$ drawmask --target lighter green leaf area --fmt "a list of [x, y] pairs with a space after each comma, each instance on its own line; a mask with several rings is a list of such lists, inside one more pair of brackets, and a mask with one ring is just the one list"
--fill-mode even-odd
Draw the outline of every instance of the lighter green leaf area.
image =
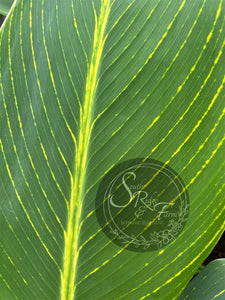
[[196, 300], [200, 299], [209, 300], [216, 299], [220, 300], [224, 299], [225, 295], [225, 284], [224, 286], [225, 278], [225, 259], [217, 259], [210, 263], [191, 281], [187, 286], [179, 299], [181, 300], [192, 299]]
[[6, 16], [8, 13], [14, 1], [12, 0], [1, 0], [0, 7], [0, 14], [4, 16]]
[[[225, 227], [225, 75], [225, 0], [201, 0], [197, 1], [177, 0], [71, 0], [67, 1], [51, 0], [17, 0], [0, 31], [0, 151], [0, 299], [35, 300], [98, 300], [177, 299], [199, 267], [218, 241]], [[136, 157], [151, 158], [166, 163], [177, 172], [186, 185], [190, 201], [190, 212], [187, 222], [180, 235], [162, 250], [149, 252], [133, 252], [119, 247], [106, 237], [99, 225], [95, 213], [95, 198], [100, 183], [106, 173], [117, 164]]]

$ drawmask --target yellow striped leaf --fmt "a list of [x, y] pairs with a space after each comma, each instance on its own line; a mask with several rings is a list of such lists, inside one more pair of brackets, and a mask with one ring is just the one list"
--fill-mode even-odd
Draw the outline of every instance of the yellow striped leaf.
[[[196, 1], [180, 0], [17, 0], [0, 31], [0, 229], [0, 300], [39, 300], [95, 300], [178, 299], [182, 291], [217, 242], [225, 227], [225, 76], [225, 0], [200, 0]], [[180, 234], [157, 248], [151, 251], [130, 251], [127, 244], [120, 246], [108, 237], [96, 214], [96, 196], [105, 177], [120, 164], [137, 158], [161, 162], [186, 185], [181, 193], [188, 192], [190, 207], [186, 223]], [[116, 233], [114, 239], [124, 239]], [[152, 237], [156, 239], [157, 233], [152, 232]], [[156, 210], [156, 202], [151, 210]], [[134, 196], [141, 195], [139, 190]]]

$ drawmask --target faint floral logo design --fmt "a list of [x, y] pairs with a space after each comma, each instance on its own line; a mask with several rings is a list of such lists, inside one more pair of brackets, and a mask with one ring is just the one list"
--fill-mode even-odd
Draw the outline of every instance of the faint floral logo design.
[[116, 244], [129, 250], [141, 252], [151, 251], [159, 249], [167, 245], [177, 238], [184, 227], [188, 217], [189, 211], [189, 200], [187, 191], [183, 182], [176, 172], [167, 165], [159, 161], [148, 159], [137, 158], [123, 162], [112, 168], [103, 179], [98, 189], [96, 197], [96, 215], [99, 223], [104, 233]]

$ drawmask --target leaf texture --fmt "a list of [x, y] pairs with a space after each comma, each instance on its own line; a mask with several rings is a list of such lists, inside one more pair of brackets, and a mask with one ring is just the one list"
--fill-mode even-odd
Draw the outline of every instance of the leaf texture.
[[0, 7], [0, 14], [6, 16], [8, 13], [13, 3], [13, 0], [1, 0]]
[[[0, 33], [0, 161], [1, 192], [0, 221], [1, 228], [0, 243], [0, 299], [58, 299], [63, 300], [102, 299], [178, 299], [181, 292], [218, 240], [225, 227], [225, 156], [225, 104], [224, 86], [225, 82], [225, 0], [179, 1], [141, 0], [72, 0], [68, 1], [50, 0], [17, 0]], [[169, 164], [185, 182], [190, 197], [190, 211], [187, 223], [180, 236], [166, 247], [158, 251], [144, 253], [132, 252], [117, 246], [104, 235], [95, 215], [95, 197], [102, 178], [116, 164], [137, 157], [150, 157]]]
[[225, 280], [225, 259], [218, 259], [213, 261], [204, 268], [188, 285], [185, 289], [180, 298], [180, 299], [206, 299], [204, 300], [216, 299], [220, 300], [224, 299], [225, 292], [225, 288], [224, 284]]

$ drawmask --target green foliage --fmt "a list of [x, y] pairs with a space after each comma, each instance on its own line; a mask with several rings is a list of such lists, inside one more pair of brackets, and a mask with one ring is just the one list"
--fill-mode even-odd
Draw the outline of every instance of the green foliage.
[[[50, 0], [17, 0], [0, 32], [0, 204], [0, 299], [37, 300], [58, 299], [63, 300], [166, 299], [178, 299], [182, 291], [217, 242], [225, 227], [225, 161], [224, 157], [225, 145], [225, 95], [224, 91], [225, 77], [225, 0], [182, 1], [178, 0], [72, 0], [68, 1]], [[185, 182], [190, 197], [190, 213], [185, 227], [177, 239], [159, 251], [139, 253], [120, 248], [109, 240], [102, 232], [95, 215], [95, 197], [101, 179], [115, 164], [135, 157], [149, 157], [169, 164]]]
[[213, 299], [222, 300], [225, 298], [225, 259], [219, 259], [212, 262], [205, 267], [188, 285], [185, 289], [180, 298], [180, 300], [196, 300], [200, 299], [209, 300]]
[[10, 9], [13, 3], [13, 0], [1, 0], [0, 5], [0, 13], [1, 15], [6, 16]]

